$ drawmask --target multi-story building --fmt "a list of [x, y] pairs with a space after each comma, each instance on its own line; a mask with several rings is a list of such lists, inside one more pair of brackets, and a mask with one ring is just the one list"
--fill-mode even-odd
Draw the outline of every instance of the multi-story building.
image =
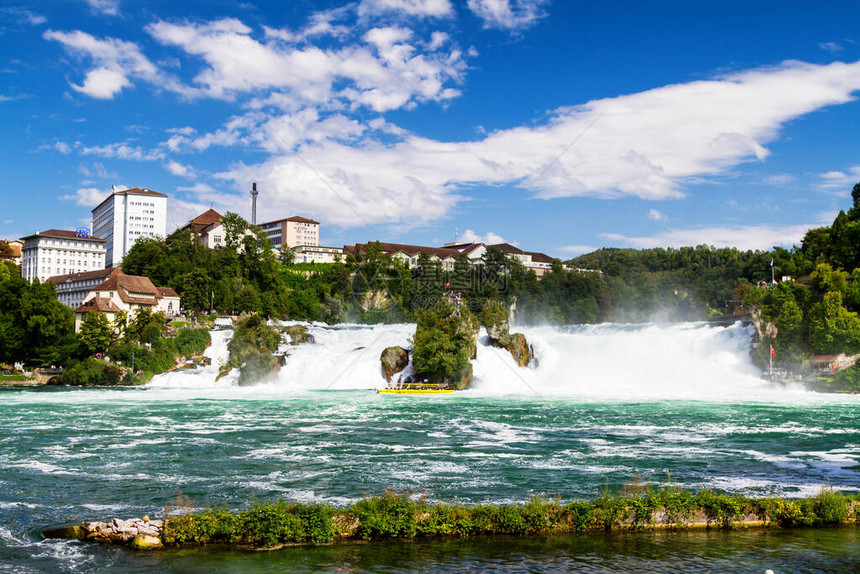
[[106, 253], [104, 239], [97, 237], [91, 237], [84, 230], [72, 231], [51, 229], [22, 238], [23, 243], [21, 263], [21, 276], [28, 281], [39, 280], [44, 281], [53, 276], [64, 274], [79, 273], [100, 269], [104, 269]]
[[48, 282], [54, 283], [56, 287], [57, 299], [62, 303], [73, 309], [79, 307], [89, 292], [115, 274], [122, 273], [121, 268], [105, 268], [103, 267], [97, 270], [85, 272], [53, 276], [47, 279]]
[[291, 248], [299, 246], [319, 246], [319, 237], [320, 223], [314, 220], [298, 216], [294, 216], [285, 219], [264, 223], [259, 226], [265, 233], [274, 248], [280, 250], [287, 246]]
[[507, 243], [501, 243], [488, 246], [503, 252], [509, 258], [520, 262], [528, 270], [533, 270], [539, 279], [551, 271], [553, 258], [538, 252], [527, 252]]
[[144, 188], [136, 188], [122, 191], [113, 190], [110, 196], [92, 211], [92, 227], [94, 235], [105, 239], [106, 255], [105, 266], [110, 267], [118, 266], [125, 255], [136, 241], [142, 237], [164, 236], [166, 232], [167, 195]]
[[161, 312], [168, 316], [174, 315], [180, 311], [181, 301], [179, 295], [171, 289], [155, 287], [149, 278], [145, 277], [126, 275], [119, 270], [109, 276], [107, 280], [98, 285], [88, 292], [81, 305], [75, 309], [76, 319], [76, 332], [80, 332], [80, 327], [89, 312], [100, 312], [105, 314], [110, 320], [114, 320], [117, 312], [124, 310], [130, 315], [139, 309], [148, 309], [154, 312]]

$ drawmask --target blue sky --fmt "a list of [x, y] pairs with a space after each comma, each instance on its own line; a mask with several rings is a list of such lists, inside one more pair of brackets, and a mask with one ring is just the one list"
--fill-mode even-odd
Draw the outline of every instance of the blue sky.
[[860, 179], [860, 34], [860, 3], [853, 1], [660, 1], [488, 0], [228, 1], [32, 0], [0, 6], [0, 104], [2, 164], [0, 238], [12, 239], [49, 228], [73, 229], [89, 222], [90, 210], [109, 194], [110, 187], [144, 187], [169, 194], [169, 231], [210, 207], [250, 217], [250, 182], [259, 183], [258, 221], [301, 215], [322, 221], [321, 242], [335, 246], [371, 240], [432, 245], [452, 240], [456, 228], [461, 239], [502, 240], [564, 258], [602, 247], [640, 247], [708, 244], [760, 250], [799, 242], [807, 228], [830, 223], [838, 210], [850, 206], [850, 190]]

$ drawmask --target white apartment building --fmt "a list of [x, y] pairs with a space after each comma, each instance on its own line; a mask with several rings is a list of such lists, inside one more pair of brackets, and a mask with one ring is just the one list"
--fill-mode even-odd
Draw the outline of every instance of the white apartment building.
[[104, 269], [106, 255], [105, 240], [98, 237], [90, 237], [84, 230], [74, 231], [52, 229], [22, 238], [23, 243], [21, 263], [21, 276], [31, 282], [37, 279], [42, 282], [53, 276]]
[[112, 191], [111, 195], [92, 211], [92, 221], [93, 235], [105, 238], [106, 255], [105, 266], [110, 267], [119, 266], [123, 258], [135, 242], [142, 237], [166, 236], [167, 195], [144, 188], [135, 188], [121, 191]]
[[264, 223], [259, 226], [265, 233], [274, 248], [280, 251], [285, 245], [291, 248], [299, 246], [319, 246], [319, 238], [320, 222], [299, 216], [294, 216], [285, 219]]

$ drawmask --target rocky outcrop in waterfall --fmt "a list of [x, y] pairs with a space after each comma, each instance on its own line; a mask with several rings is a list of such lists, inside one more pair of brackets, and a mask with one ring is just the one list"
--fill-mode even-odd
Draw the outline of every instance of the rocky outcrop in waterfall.
[[384, 349], [380, 357], [382, 373], [387, 382], [390, 383], [395, 375], [403, 371], [409, 364], [409, 351], [399, 346], [393, 346]]
[[275, 354], [281, 341], [281, 334], [275, 329], [267, 325], [264, 319], [258, 314], [241, 317], [239, 321], [234, 334], [228, 346], [229, 354], [229, 359], [219, 373], [219, 379], [229, 373], [234, 367], [240, 369], [239, 385], [251, 385], [267, 379], [277, 372], [281, 365]]
[[516, 303], [507, 306], [501, 301], [490, 301], [481, 312], [480, 319], [487, 332], [489, 345], [509, 351], [519, 367], [526, 367], [535, 360], [533, 348], [522, 333], [510, 333], [510, 319], [513, 313]]

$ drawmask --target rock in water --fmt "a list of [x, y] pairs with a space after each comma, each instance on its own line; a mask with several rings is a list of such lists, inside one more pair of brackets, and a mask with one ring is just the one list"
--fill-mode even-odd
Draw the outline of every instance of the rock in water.
[[382, 373], [387, 382], [391, 382], [393, 376], [406, 368], [409, 362], [409, 354], [407, 350], [398, 346], [393, 346], [385, 349], [382, 353], [380, 357]]
[[499, 340], [496, 346], [505, 349], [510, 352], [514, 359], [520, 367], [527, 367], [532, 360], [533, 356], [532, 348], [528, 343], [525, 336], [521, 333], [515, 333]]

